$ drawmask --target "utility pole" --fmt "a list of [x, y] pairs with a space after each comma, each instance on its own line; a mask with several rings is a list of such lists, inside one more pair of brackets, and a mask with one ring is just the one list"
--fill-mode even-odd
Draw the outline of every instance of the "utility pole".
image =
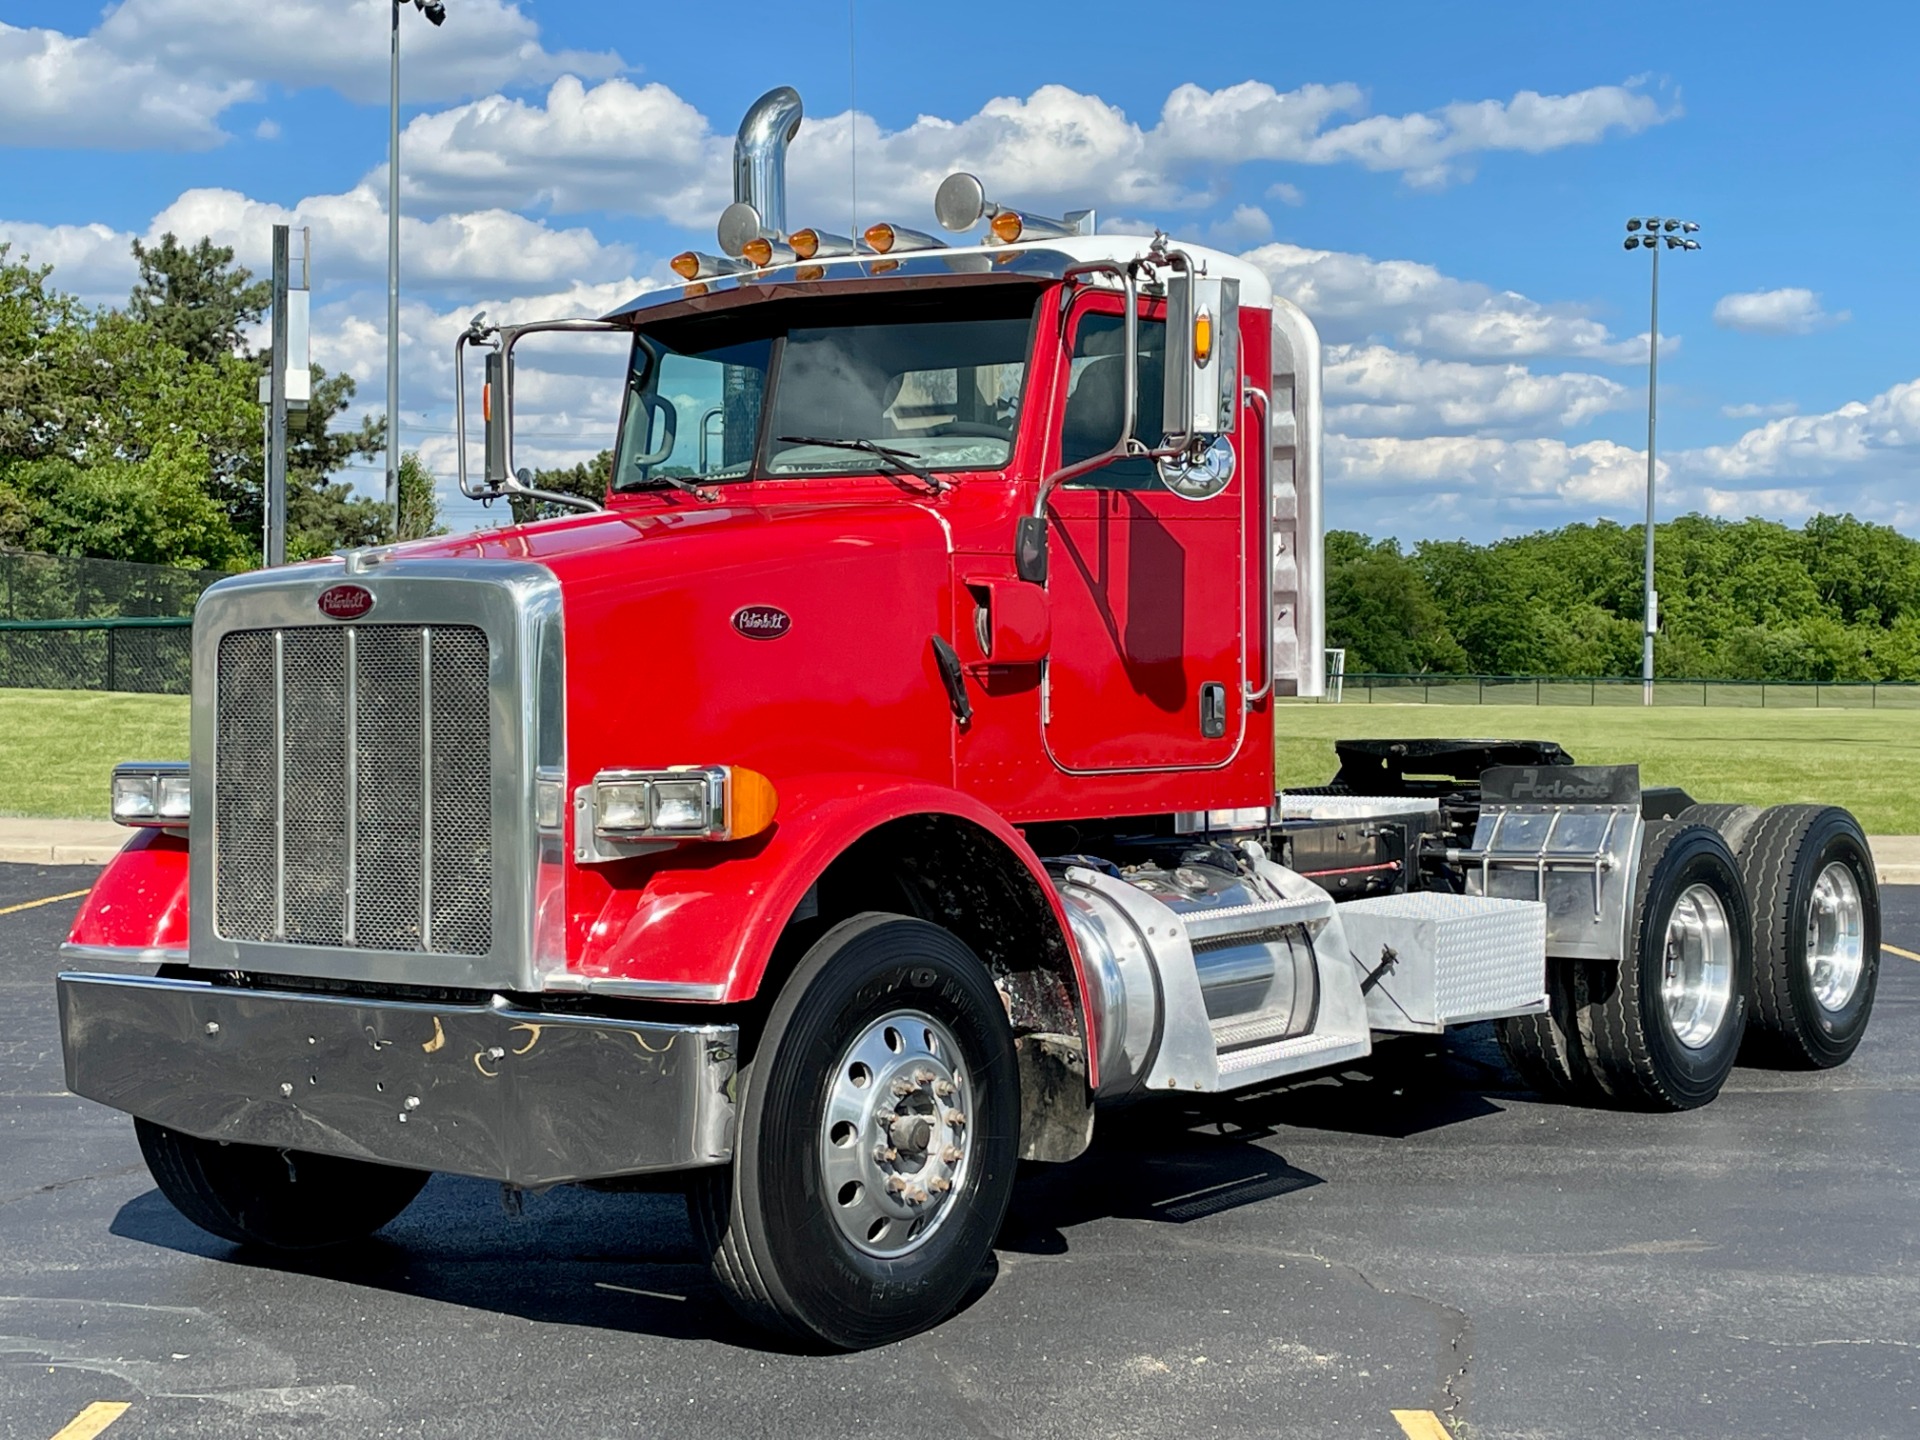
[[1690, 237], [1701, 228], [1695, 222], [1655, 217], [1627, 219], [1625, 247], [1629, 251], [1642, 246], [1652, 251], [1651, 279], [1647, 464], [1644, 552], [1643, 655], [1643, 706], [1654, 704], [1654, 644], [1658, 623], [1658, 596], [1655, 587], [1655, 514], [1659, 265], [1662, 242], [1667, 249], [1699, 250], [1701, 243]]
[[[391, 0], [390, 129], [388, 216], [388, 296], [386, 409], [387, 443], [386, 503], [391, 516], [393, 539], [401, 536], [400, 491], [401, 442], [399, 422], [400, 115], [400, 13], [407, 0]], [[444, 0], [411, 0], [436, 28], [444, 24], [447, 14]]]
[[264, 564], [275, 567], [286, 562], [286, 473], [289, 426], [288, 422], [287, 363], [289, 348], [290, 226], [274, 225], [272, 235], [272, 352], [269, 369], [268, 439], [264, 502], [267, 516]]

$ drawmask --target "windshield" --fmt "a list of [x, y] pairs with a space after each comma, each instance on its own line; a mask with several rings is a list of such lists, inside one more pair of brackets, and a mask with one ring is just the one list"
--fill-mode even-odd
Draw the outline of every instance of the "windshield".
[[[907, 465], [930, 471], [1000, 469], [1011, 459], [1030, 345], [1033, 292], [1022, 286], [923, 295], [784, 301], [657, 324], [636, 337], [615, 474], [615, 489], [682, 480], [710, 483], [749, 478], [864, 473]], [[864, 445], [893, 451], [894, 463], [882, 462]]]

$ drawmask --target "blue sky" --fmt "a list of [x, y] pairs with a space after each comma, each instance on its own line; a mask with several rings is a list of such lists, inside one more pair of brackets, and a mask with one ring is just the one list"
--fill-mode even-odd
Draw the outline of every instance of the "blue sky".
[[[809, 119], [794, 153], [792, 220], [846, 225], [851, 40], [862, 219], [926, 224], [933, 184], [950, 168], [977, 169], [995, 197], [1049, 209], [1095, 204], [1109, 227], [1151, 224], [1251, 255], [1320, 322], [1329, 347], [1329, 523], [1379, 534], [1488, 537], [1578, 519], [1636, 517], [1644, 462], [1647, 256], [1620, 248], [1629, 213], [1698, 219], [1705, 249], [1662, 262], [1662, 509], [1800, 519], [1818, 509], [1850, 510], [1920, 535], [1920, 292], [1909, 237], [1920, 203], [1919, 6], [1854, 4], [1813, 23], [1805, 6], [1217, 5], [1170, 25], [1162, 7], [1109, 6], [712, 8], [686, 27], [617, 0], [450, 0], [444, 30], [406, 10], [403, 434], [443, 478], [451, 475], [449, 347], [457, 322], [483, 306], [495, 317], [591, 313], [653, 283], [678, 248], [710, 244], [737, 115], [765, 87], [790, 82], [805, 96]], [[122, 0], [8, 0], [0, 26], [0, 233], [86, 296], [117, 300], [131, 281], [130, 239], [164, 230], [213, 234], [261, 268], [276, 219], [316, 227], [316, 359], [354, 374], [375, 409], [384, 395], [385, 0]], [[614, 362], [602, 346], [531, 379], [520, 411], [536, 462], [584, 459], [611, 438]]]

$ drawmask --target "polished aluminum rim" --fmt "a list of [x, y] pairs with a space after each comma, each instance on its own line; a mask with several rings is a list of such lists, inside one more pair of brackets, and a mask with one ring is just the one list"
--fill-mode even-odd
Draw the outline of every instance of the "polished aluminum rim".
[[1837, 860], [1826, 865], [1814, 884], [1807, 921], [1807, 958], [1813, 998], [1828, 1012], [1842, 1011], [1853, 997], [1865, 967], [1864, 906], [1858, 882], [1850, 866]]
[[1669, 918], [1664, 941], [1664, 965], [1661, 991], [1671, 1029], [1681, 1044], [1693, 1050], [1706, 1046], [1719, 1032], [1733, 1000], [1733, 940], [1725, 908], [1718, 894], [1707, 884], [1693, 884], [1681, 894]]
[[923, 1245], [956, 1208], [969, 1180], [972, 1136], [980, 1123], [959, 1045], [941, 1023], [917, 1011], [899, 1011], [873, 1022], [848, 1048], [829, 1077], [819, 1146], [826, 1202], [840, 1230], [857, 1249], [876, 1258], [897, 1258]]

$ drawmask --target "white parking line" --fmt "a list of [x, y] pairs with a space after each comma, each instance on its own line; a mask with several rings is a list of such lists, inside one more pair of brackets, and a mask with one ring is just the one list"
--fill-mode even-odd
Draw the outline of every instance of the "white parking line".
[[1920, 954], [1883, 942], [1882, 950], [1893, 955], [1913, 961], [1920, 962]]

